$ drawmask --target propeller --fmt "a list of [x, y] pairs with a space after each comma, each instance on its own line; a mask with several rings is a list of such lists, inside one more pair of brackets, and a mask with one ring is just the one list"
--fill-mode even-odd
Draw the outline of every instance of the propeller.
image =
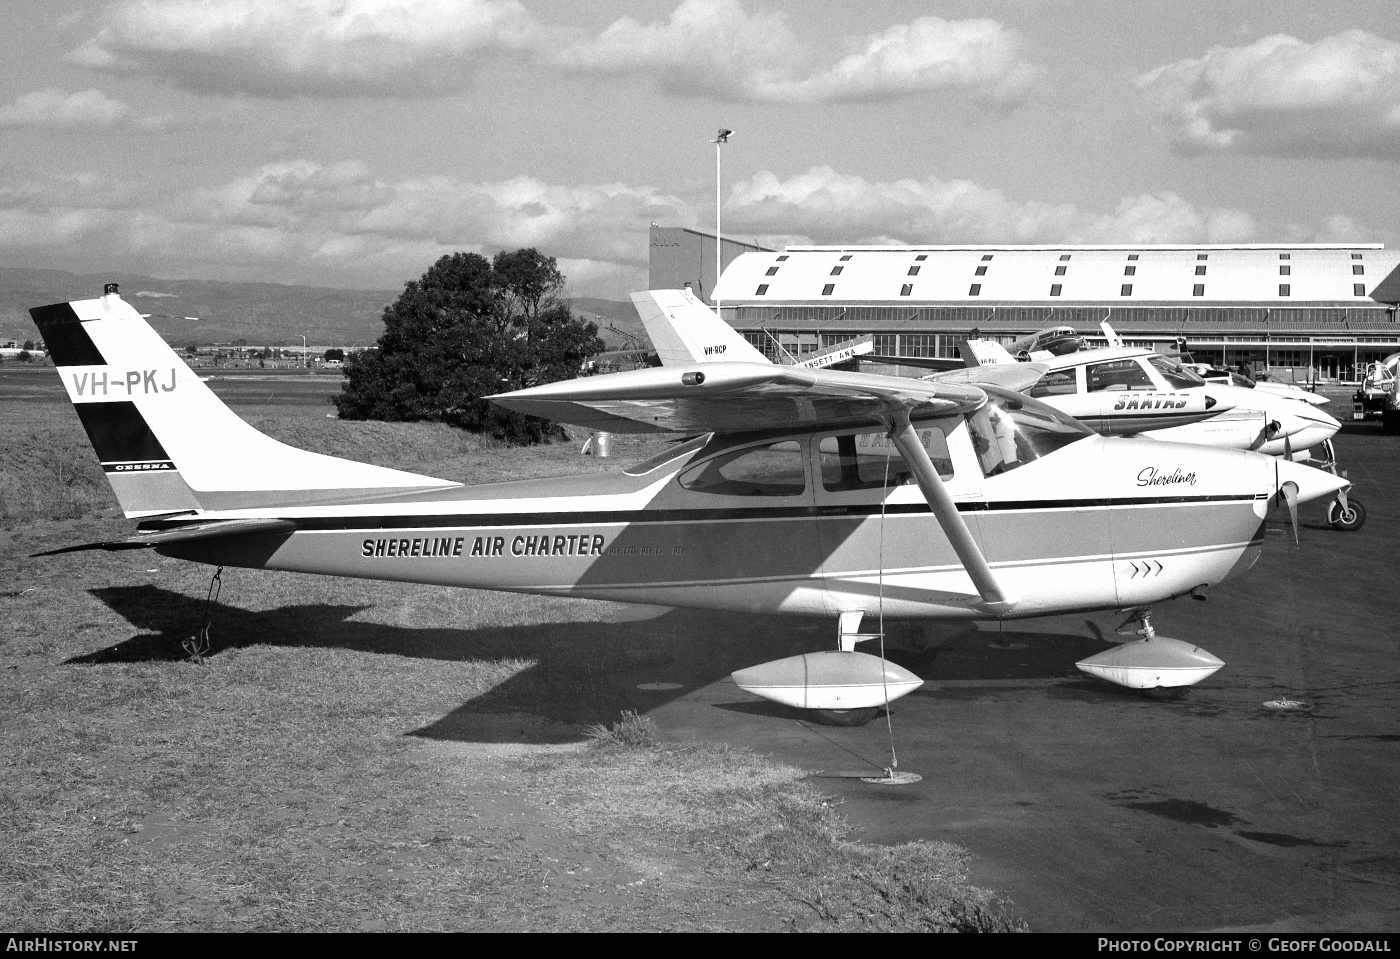
[[1298, 488], [1296, 484], [1290, 481], [1284, 483], [1280, 489], [1280, 494], [1287, 506], [1291, 525], [1295, 540], [1295, 546], [1299, 545], [1298, 522]]
[[1278, 485], [1275, 500], [1286, 505], [1295, 541], [1295, 546], [1300, 545], [1298, 530], [1298, 503], [1299, 487], [1292, 481], [1287, 481]]

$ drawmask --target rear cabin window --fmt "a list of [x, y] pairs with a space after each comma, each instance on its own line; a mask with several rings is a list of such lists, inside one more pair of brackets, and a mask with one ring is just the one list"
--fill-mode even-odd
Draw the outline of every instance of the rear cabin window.
[[1067, 370], [1048, 372], [1028, 390], [1028, 395], [1035, 397], [1051, 396], [1073, 394], [1077, 392], [1076, 372], [1072, 370]]
[[679, 483], [685, 489], [699, 492], [733, 496], [791, 496], [803, 494], [806, 487], [802, 448], [797, 441], [788, 440], [760, 446], [752, 446], [724, 452], [681, 473]]
[[1129, 359], [1095, 364], [1087, 367], [1087, 392], [1093, 392], [1109, 390], [1150, 390], [1155, 388], [1154, 384], [1135, 359]]
[[[912, 474], [892, 440], [883, 431], [822, 436], [819, 441], [820, 470], [824, 489], [833, 492], [879, 488], [913, 482]], [[947, 479], [953, 475], [953, 467], [944, 432], [940, 427], [916, 426], [914, 430], [940, 477]]]

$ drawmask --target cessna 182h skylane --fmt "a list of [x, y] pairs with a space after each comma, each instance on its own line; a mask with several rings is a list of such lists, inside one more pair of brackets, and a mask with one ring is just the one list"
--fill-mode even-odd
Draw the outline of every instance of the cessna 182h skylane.
[[1132, 688], [1178, 690], [1216, 671], [1221, 661], [1189, 644], [1154, 636], [1147, 606], [1205, 588], [1249, 568], [1262, 548], [1264, 515], [1280, 496], [1308, 500], [1337, 491], [1346, 481], [1319, 470], [1246, 452], [1101, 436], [1036, 400], [1000, 388], [777, 366], [743, 359], [621, 372], [543, 385], [491, 398], [504, 407], [601, 430], [674, 433], [690, 439], [618, 473], [476, 486], [299, 451], [257, 432], [229, 410], [110, 285], [102, 297], [31, 310], [125, 514], [142, 522], [130, 540], [72, 548], [145, 549], [201, 563], [703, 608], [836, 618], [839, 649], [771, 663], [735, 674], [744, 687], [839, 722], [863, 718], [919, 684], [917, 676], [854, 650], [862, 617], [963, 620], [1004, 619], [1104, 609], [1133, 610], [1145, 637], [1086, 660], [1083, 668]]

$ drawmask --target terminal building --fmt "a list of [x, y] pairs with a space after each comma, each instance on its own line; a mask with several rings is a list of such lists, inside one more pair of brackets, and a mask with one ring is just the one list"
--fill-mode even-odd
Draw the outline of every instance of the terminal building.
[[1049, 327], [1069, 326], [1093, 343], [1106, 319], [1128, 343], [1185, 348], [1199, 360], [1232, 367], [1267, 368], [1286, 380], [1357, 381], [1369, 363], [1400, 350], [1396, 305], [1400, 298], [1400, 253], [1376, 244], [1103, 245], [1020, 246], [794, 246], [780, 252], [725, 239], [723, 271], [716, 285], [689, 264], [700, 265], [707, 250], [713, 277], [715, 238], [696, 231], [652, 226], [650, 285], [652, 289], [690, 287], [770, 358], [800, 357], [869, 334], [876, 353], [884, 356], [957, 357], [956, 341], [973, 333], [1007, 342]]

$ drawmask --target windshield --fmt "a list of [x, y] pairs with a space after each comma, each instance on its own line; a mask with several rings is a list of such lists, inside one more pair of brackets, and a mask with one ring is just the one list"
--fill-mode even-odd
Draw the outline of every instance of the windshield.
[[1178, 362], [1162, 355], [1155, 355], [1149, 358], [1149, 362], [1163, 377], [1173, 389], [1183, 389], [1204, 385], [1205, 380], [1193, 371], [1185, 368]]
[[1008, 471], [1045, 456], [1073, 442], [1093, 434], [1087, 427], [1057, 410], [1031, 398], [994, 387], [982, 386], [988, 396], [988, 403], [967, 416], [969, 433], [985, 475], [992, 476]]

